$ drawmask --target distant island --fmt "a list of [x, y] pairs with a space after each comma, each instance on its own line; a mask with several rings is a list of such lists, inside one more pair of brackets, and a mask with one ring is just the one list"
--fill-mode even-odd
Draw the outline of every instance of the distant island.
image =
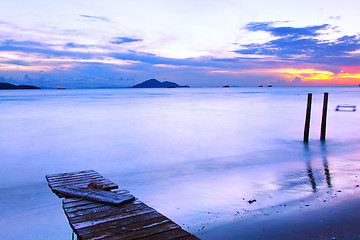
[[4, 83], [0, 82], [0, 89], [4, 90], [5, 89], [40, 89], [40, 88], [35, 86], [29, 85], [15, 85], [8, 83]]
[[138, 84], [137, 84], [131, 87], [134, 88], [189, 88], [189, 86], [181, 86], [173, 82], [166, 81], [162, 82], [159, 81], [155, 79], [150, 79]]

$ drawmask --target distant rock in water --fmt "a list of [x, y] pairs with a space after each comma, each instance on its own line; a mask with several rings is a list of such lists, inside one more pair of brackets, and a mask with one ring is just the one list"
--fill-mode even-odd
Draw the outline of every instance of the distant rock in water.
[[155, 79], [149, 79], [151, 80], [147, 80], [139, 84], [134, 85], [132, 88], [187, 88], [190, 86], [181, 86], [173, 82], [166, 81], [162, 82], [159, 81]]
[[40, 88], [35, 86], [29, 85], [15, 85], [8, 83], [1, 83], [0, 81], [0, 89], [40, 89]]

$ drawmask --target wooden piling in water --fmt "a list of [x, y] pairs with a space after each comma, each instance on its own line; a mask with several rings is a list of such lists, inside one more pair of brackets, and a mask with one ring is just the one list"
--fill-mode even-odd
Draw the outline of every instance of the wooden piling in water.
[[308, 93], [307, 105], [306, 116], [304, 132], [304, 142], [307, 143], [308, 143], [309, 137], [310, 121], [311, 111], [312, 97], [312, 93]]
[[328, 93], [326, 92], [324, 93], [323, 108], [322, 116], [321, 131], [321, 135], [320, 137], [321, 141], [325, 141], [326, 131], [326, 123], [327, 115], [328, 99]]

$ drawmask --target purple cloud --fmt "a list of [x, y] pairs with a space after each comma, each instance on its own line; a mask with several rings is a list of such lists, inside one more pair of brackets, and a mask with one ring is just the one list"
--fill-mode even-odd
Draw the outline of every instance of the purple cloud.
[[249, 23], [246, 28], [250, 31], [264, 31], [268, 32], [273, 36], [280, 38], [261, 44], [252, 44], [240, 45], [241, 49], [233, 51], [244, 55], [260, 55], [274, 56], [284, 60], [299, 61], [311, 63], [319, 63], [347, 65], [351, 65], [360, 61], [360, 56], [351, 53], [360, 49], [360, 36], [358, 35], [340, 37], [334, 41], [329, 41], [321, 40], [316, 37], [323, 35], [317, 31], [328, 29], [330, 26], [326, 24], [315, 26], [310, 26], [302, 28], [284, 27], [276, 27], [272, 26], [272, 23], [265, 22], [263, 23]]
[[143, 40], [141, 39], [132, 38], [126, 37], [116, 37], [114, 41], [110, 42], [113, 44], [122, 44], [132, 42], [140, 42]]
[[68, 42], [70, 43], [65, 44], [65, 47], [70, 48], [88, 48], [91, 46], [83, 44], [79, 44], [72, 42]]
[[109, 22], [110, 20], [108, 18], [101, 16], [94, 16], [82, 14], [83, 15], [79, 15], [82, 17], [93, 21], [98, 20]]
[[245, 28], [250, 31], [256, 32], [257, 31], [264, 31], [269, 32], [272, 36], [287, 37], [297, 38], [306, 37], [313, 37], [318, 36], [321, 34], [317, 31], [324, 30], [330, 27], [328, 24], [326, 24], [315, 26], [311, 26], [299, 28], [293, 27], [276, 27], [272, 26], [273, 22], [252, 22], [248, 24], [247, 24]]

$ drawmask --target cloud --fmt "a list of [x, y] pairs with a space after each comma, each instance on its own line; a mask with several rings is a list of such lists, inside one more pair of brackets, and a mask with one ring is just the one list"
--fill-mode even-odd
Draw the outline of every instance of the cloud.
[[72, 42], [68, 42], [70, 43], [66, 43], [65, 46], [65, 47], [70, 48], [88, 48], [91, 46], [83, 44], [79, 44]]
[[285, 37], [297, 38], [296, 39], [303, 37], [313, 37], [318, 36], [321, 34], [317, 31], [329, 29], [330, 25], [326, 24], [315, 26], [311, 26], [299, 28], [293, 27], [275, 27], [273, 26], [274, 22], [252, 22], [248, 24], [247, 24], [245, 28], [250, 31], [254, 32], [258, 31], [262, 31], [269, 32], [269, 33], [274, 36]]
[[121, 44], [133, 42], [140, 42], [143, 40], [141, 39], [132, 38], [126, 37], [116, 37], [114, 41], [110, 42], [113, 44]]
[[[55, 45], [48, 44], [39, 42], [29, 41], [18, 41], [10, 39], [7, 39], [0, 42], [0, 51], [11, 51], [25, 53], [43, 54], [46, 57], [71, 57], [84, 58], [88, 59], [94, 56], [94, 54], [87, 52], [81, 52], [61, 50], [54, 50]], [[82, 45], [71, 44], [69, 45], [65, 45], [65, 47], [71, 47], [71, 45], [74, 47], [78, 47]]]
[[7, 47], [5, 46], [16, 47], [44, 47], [48, 45], [40, 42], [30, 41], [18, 41], [11, 39], [5, 39], [0, 42], [0, 46]]
[[292, 81], [293, 82], [291, 83], [298, 84], [302, 83], [302, 79], [299, 77], [295, 77]]
[[316, 63], [337, 64], [351, 64], [358, 63], [360, 59], [360, 55], [352, 53], [360, 49], [360, 35], [343, 36], [332, 41], [319, 39], [323, 34], [318, 31], [323, 30], [330, 28], [330, 25], [326, 24], [314, 26], [310, 26], [301, 28], [287, 27], [274, 27], [272, 22], [257, 22], [255, 23], [250, 23], [245, 27], [250, 31], [264, 31], [268, 32], [273, 36], [279, 38], [260, 44], [253, 43], [251, 44], [240, 45], [241, 49], [236, 50], [233, 52], [245, 55], [253, 55], [277, 57], [281, 60], [286, 60]]
[[109, 21], [111, 20], [106, 17], [101, 16], [97, 16], [85, 15], [84, 14], [80, 15], [80, 16], [89, 20], [95, 21], [98, 20], [109, 22], [111, 22]]

